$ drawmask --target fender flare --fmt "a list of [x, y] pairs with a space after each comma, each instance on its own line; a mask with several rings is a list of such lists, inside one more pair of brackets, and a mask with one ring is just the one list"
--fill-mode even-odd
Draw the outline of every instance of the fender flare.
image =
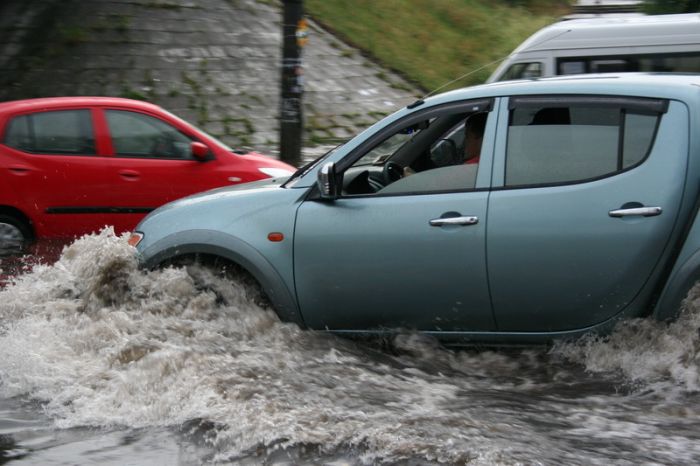
[[161, 239], [139, 251], [139, 261], [141, 266], [148, 269], [156, 269], [162, 262], [184, 255], [200, 253], [218, 256], [235, 263], [242, 267], [256, 279], [271, 302], [281, 320], [292, 322], [304, 327], [304, 323], [294, 296], [282, 277], [271, 263], [256, 249], [246, 242], [236, 237], [212, 230], [190, 230], [173, 234]]
[[689, 291], [696, 282], [700, 280], [700, 250], [696, 250], [681, 266], [677, 268], [668, 280], [654, 308], [653, 313], [654, 318], [661, 321], [668, 321], [676, 318], [680, 312], [682, 302], [686, 297]]

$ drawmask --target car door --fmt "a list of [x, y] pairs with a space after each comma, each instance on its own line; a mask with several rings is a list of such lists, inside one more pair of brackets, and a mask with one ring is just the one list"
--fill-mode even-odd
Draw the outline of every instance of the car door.
[[214, 171], [210, 165], [216, 164], [216, 160], [202, 161], [195, 159], [191, 152], [191, 143], [193, 139], [169, 123], [153, 115], [124, 109], [104, 109], [104, 120], [110, 136], [112, 156], [110, 164], [113, 175], [113, 194], [116, 208], [122, 212], [117, 226], [119, 230], [131, 229], [144, 214], [168, 202], [196, 192], [227, 184], [222, 173], [218, 185], [213, 179]]
[[7, 183], [11, 185], [17, 195], [16, 204], [33, 218], [37, 236], [70, 236], [100, 229], [111, 222], [110, 208], [111, 204], [109, 169], [105, 158], [98, 155], [91, 109], [85, 108], [67, 108], [14, 115], [8, 122], [3, 143], [7, 147], [6, 152], [11, 158]]
[[687, 111], [682, 104], [663, 100], [608, 96], [525, 96], [510, 99], [507, 115], [499, 121], [497, 159], [494, 169], [494, 188], [489, 202], [487, 250], [490, 283], [495, 316], [501, 331], [533, 332], [562, 331], [584, 328], [604, 321], [621, 312], [643, 292], [648, 293], [644, 287], [660, 261], [674, 226], [682, 194], [688, 152]]
[[[485, 248], [488, 189], [491, 165], [491, 138], [485, 136], [480, 164], [437, 167], [429, 160], [435, 147], [453, 127], [479, 105], [464, 104], [458, 108], [432, 110], [393, 125], [377, 135], [342, 161], [343, 193], [331, 202], [315, 199], [304, 201], [298, 209], [295, 232], [294, 253], [295, 284], [302, 315], [307, 325], [313, 328], [346, 331], [385, 328], [408, 328], [426, 331], [455, 330], [492, 330], [494, 326], [486, 280]], [[381, 182], [381, 176], [395, 169], [392, 183]], [[418, 172], [401, 178], [395, 174], [409, 170]], [[412, 125], [416, 118], [425, 120], [425, 125]], [[476, 178], [462, 177], [459, 173], [476, 174]], [[486, 127], [486, 134], [495, 129], [495, 124]]]

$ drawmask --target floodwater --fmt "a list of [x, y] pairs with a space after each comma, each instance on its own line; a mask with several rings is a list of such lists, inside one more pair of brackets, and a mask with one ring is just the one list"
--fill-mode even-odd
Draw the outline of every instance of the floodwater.
[[401, 334], [388, 341], [363, 343], [299, 329], [251, 303], [242, 290], [202, 270], [169, 269], [145, 273], [137, 268], [133, 248], [107, 231], [83, 238], [62, 250], [58, 261], [0, 262], [5, 274], [15, 276], [0, 292], [0, 463], [46, 465], [197, 465], [201, 464], [340, 465], [396, 464], [541, 465], [700, 465], [700, 382], [698, 351], [700, 344], [700, 301], [691, 298], [680, 320], [669, 326], [642, 319], [623, 323], [610, 338], [525, 350], [450, 351], [417, 334]]

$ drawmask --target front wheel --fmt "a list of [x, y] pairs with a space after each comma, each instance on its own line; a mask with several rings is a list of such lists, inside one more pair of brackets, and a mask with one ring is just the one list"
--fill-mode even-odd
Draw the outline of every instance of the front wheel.
[[215, 292], [218, 303], [231, 304], [239, 299], [244, 301], [251, 302], [260, 307], [265, 308], [272, 307], [268, 298], [260, 285], [250, 273], [238, 265], [220, 257], [203, 254], [196, 254], [174, 258], [162, 263], [161, 267], [173, 266], [184, 268], [193, 280], [197, 289]]
[[0, 214], [0, 255], [13, 254], [23, 252], [26, 247], [30, 242], [32, 238], [31, 229], [27, 223], [11, 215]]

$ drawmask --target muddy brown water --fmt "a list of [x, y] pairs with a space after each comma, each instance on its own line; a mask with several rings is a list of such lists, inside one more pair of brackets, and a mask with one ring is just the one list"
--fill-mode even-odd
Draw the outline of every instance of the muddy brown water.
[[7, 282], [0, 291], [0, 464], [197, 465], [201, 464], [350, 465], [381, 464], [560, 465], [700, 465], [700, 386], [699, 357], [700, 302], [692, 295], [680, 320], [670, 326], [643, 319], [622, 323], [610, 337], [524, 350], [449, 351], [430, 339], [406, 332], [383, 342], [357, 342], [299, 328], [252, 304], [245, 291], [202, 270], [169, 269], [147, 273], [137, 268], [133, 248], [107, 230], [69, 244], [55, 244], [24, 257], [0, 258], [0, 269]]

